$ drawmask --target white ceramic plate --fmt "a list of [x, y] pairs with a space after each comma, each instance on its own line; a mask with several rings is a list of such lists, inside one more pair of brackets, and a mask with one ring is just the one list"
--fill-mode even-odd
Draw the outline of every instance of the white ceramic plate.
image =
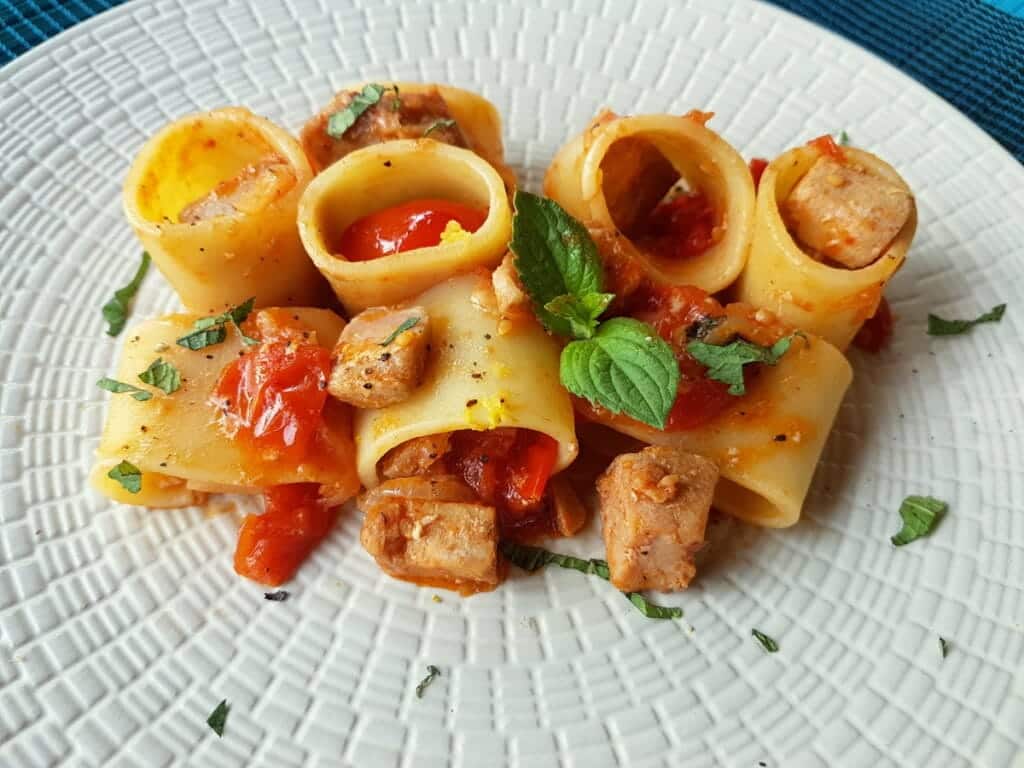
[[[1024, 168], [935, 95], [848, 43], [768, 6], [673, 0], [635, 3], [531, 0], [500, 7], [469, 0], [418, 5], [412, 2], [167, 0], [131, 3], [76, 27], [14, 62], [0, 73], [0, 680], [0, 765], [165, 766], [523, 766], [1005, 766], [1024, 759], [1024, 414], [1020, 382], [1024, 371]], [[854, 353], [856, 374], [798, 527], [774, 533], [737, 526], [692, 590], [674, 598], [687, 612], [682, 622], [647, 621], [604, 582], [555, 568], [466, 601], [383, 577], [357, 543], [358, 519], [351, 514], [296, 578], [289, 603], [266, 603], [258, 586], [234, 576], [230, 559], [239, 516], [112, 506], [84, 487], [106, 399], [93, 382], [113, 368], [120, 343], [104, 335], [99, 308], [132, 271], [140, 250], [121, 214], [118, 189], [132, 155], [161, 124], [194, 110], [241, 103], [295, 129], [345, 81], [371, 78], [437, 80], [481, 90], [504, 114], [508, 156], [534, 188], [556, 148], [605, 104], [624, 112], [715, 110], [713, 126], [747, 154], [770, 155], [810, 137], [840, 129], [899, 168], [917, 193], [921, 224], [910, 260], [889, 291], [899, 318], [895, 344], [878, 359]], [[899, 501], [910, 492], [947, 498], [951, 512], [932, 537], [895, 550]], [[970, 317], [1003, 300], [1011, 305], [1003, 322], [963, 337], [931, 340], [924, 334], [927, 311]], [[136, 302], [135, 320], [175, 308], [173, 293], [154, 272]], [[204, 719], [223, 697], [233, 705], [223, 740], [213, 736]], [[421, 700], [413, 692], [429, 663], [443, 672]], [[770, 656], [750, 637], [754, 626], [776, 638], [782, 650]]]

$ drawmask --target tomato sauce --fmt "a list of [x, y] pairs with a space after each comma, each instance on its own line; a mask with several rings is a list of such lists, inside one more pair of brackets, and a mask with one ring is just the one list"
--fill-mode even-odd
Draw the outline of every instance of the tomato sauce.
[[704, 194], [699, 192], [693, 195], [680, 195], [656, 206], [640, 224], [637, 229], [638, 235], [634, 238], [640, 248], [662, 258], [673, 260], [683, 260], [699, 256], [714, 244], [718, 217], [713, 206]]
[[762, 176], [769, 163], [769, 161], [763, 158], [754, 158], [749, 161], [749, 167], [755, 188], [759, 185]]
[[441, 236], [450, 221], [455, 221], [467, 232], [476, 232], [487, 218], [487, 210], [444, 199], [417, 199], [377, 211], [355, 221], [344, 231], [337, 245], [336, 251], [349, 261], [366, 261], [406, 251], [436, 246], [441, 242]]
[[859, 348], [873, 354], [877, 354], [887, 347], [891, 341], [894, 330], [894, 318], [888, 301], [882, 297], [874, 315], [864, 323], [853, 340], [853, 344]]
[[460, 430], [452, 433], [449, 453], [446, 458], [449, 471], [461, 477], [482, 500], [497, 507], [502, 537], [516, 537], [526, 530], [541, 527], [550, 532], [553, 528], [546, 502], [547, 484], [557, 460], [558, 443], [548, 435], [530, 430], [501, 428], [487, 431]]

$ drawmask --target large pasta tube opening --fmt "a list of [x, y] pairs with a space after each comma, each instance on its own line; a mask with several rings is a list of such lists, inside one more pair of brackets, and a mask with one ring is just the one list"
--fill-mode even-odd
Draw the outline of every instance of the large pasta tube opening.
[[[916, 230], [917, 214], [909, 188], [893, 168], [872, 154], [849, 147], [841, 149], [853, 175], [879, 180], [882, 190], [871, 195], [874, 201], [896, 199], [896, 208], [906, 207], [893, 233], [887, 234], [876, 210], [858, 205], [855, 197], [845, 212], [826, 209], [813, 220], [815, 212], [809, 203], [816, 179], [808, 179], [822, 161], [822, 151], [812, 144], [787, 151], [767, 166], [759, 184], [755, 229], [748, 263], [735, 286], [739, 300], [771, 310], [788, 324], [819, 335], [842, 350], [847, 347], [863, 323], [876, 312], [885, 284], [903, 263]], [[853, 189], [855, 184], [825, 168], [822, 183], [826, 191]], [[823, 206], [828, 197], [819, 190], [813, 204]], [[803, 181], [809, 189], [803, 196], [798, 192]], [[880, 233], [885, 242], [870, 243]], [[854, 231], [861, 224], [864, 232]]]
[[163, 129], [144, 146], [134, 161], [124, 185], [123, 202], [127, 218], [156, 264], [189, 310], [214, 313], [255, 296], [258, 306], [311, 304], [321, 296], [322, 281], [301, 246], [296, 223], [297, 201], [313, 174], [301, 147], [286, 131], [244, 109], [225, 108], [180, 119]]
[[[616, 277], [635, 271], [636, 277], [614, 286], [617, 293], [627, 292], [645, 278], [661, 283], [698, 286], [712, 293], [724, 289], [737, 277], [746, 262], [754, 211], [754, 191], [749, 172], [742, 158], [727, 142], [703, 125], [702, 116], [653, 115], [618, 118], [605, 114], [559, 152], [545, 176], [545, 192], [598, 235], [598, 244], [612, 242], [601, 233], [615, 232], [617, 255], [605, 257], [618, 263], [610, 269]], [[620, 268], [623, 258], [635, 264], [634, 270]]]
[[[353, 314], [370, 306], [400, 302], [412, 297], [445, 278], [481, 267], [493, 267], [500, 261], [511, 235], [511, 212], [502, 178], [488, 163], [470, 151], [426, 139], [393, 141], [367, 147], [345, 156], [318, 176], [308, 187], [299, 206], [299, 229], [307, 250], [347, 310]], [[411, 201], [433, 199], [450, 201], [487, 213], [474, 232], [461, 232], [434, 245], [406, 250], [367, 260], [347, 257], [343, 249], [344, 235], [352, 225], [371, 214]]]

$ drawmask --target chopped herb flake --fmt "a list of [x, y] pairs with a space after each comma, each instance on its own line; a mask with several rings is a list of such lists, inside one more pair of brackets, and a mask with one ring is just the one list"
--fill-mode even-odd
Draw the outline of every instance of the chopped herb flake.
[[846, 130], [845, 129], [840, 131], [837, 138], [837, 143], [841, 146], [848, 146], [851, 144], [851, 140]]
[[899, 513], [903, 521], [903, 526], [898, 533], [891, 537], [892, 543], [896, 546], [902, 546], [928, 534], [948, 508], [946, 503], [932, 497], [911, 495], [905, 498], [901, 505]]
[[949, 642], [944, 638], [940, 636], [938, 639], [939, 643], [941, 656], [943, 659], [947, 657], [949, 648]]
[[226, 325], [231, 324], [236, 328], [244, 344], [248, 346], [258, 343], [256, 339], [246, 336], [242, 331], [240, 325], [247, 318], [254, 308], [255, 296], [245, 302], [219, 315], [201, 318], [195, 321], [192, 332], [176, 340], [177, 345], [196, 351], [212, 345], [222, 343], [226, 337]]
[[108, 324], [107, 334], [111, 336], [117, 336], [123, 329], [126, 323], [130, 302], [137, 292], [148, 270], [151, 258], [147, 252], [143, 252], [140, 264], [131, 280], [128, 284], [114, 292], [113, 298], [102, 307], [102, 314], [104, 319]]
[[755, 628], [751, 630], [752, 636], [755, 637], [765, 650], [770, 653], [774, 653], [778, 651], [779, 647], [776, 641], [772, 638]]
[[142, 402], [151, 399], [152, 393], [148, 391], [114, 379], [104, 377], [97, 381], [97, 384], [100, 388], [115, 394], [124, 393], [128, 393], [136, 400]]
[[136, 466], [125, 460], [123, 460], [107, 473], [107, 477], [116, 481], [128, 492], [134, 494], [139, 493], [141, 489], [142, 479], [142, 473]]
[[437, 677], [441, 675], [441, 671], [434, 665], [428, 665], [427, 670], [427, 675], [415, 688], [417, 698], [422, 698], [426, 689], [433, 681]]
[[755, 362], [774, 366], [790, 347], [793, 337], [789, 336], [780, 339], [770, 347], [765, 347], [740, 339], [725, 345], [714, 345], [699, 341], [693, 341], [687, 344], [686, 351], [699, 362], [707, 367], [707, 377], [729, 385], [728, 394], [739, 396], [745, 394], [744, 366]]
[[937, 336], [959, 335], [965, 333], [975, 326], [982, 323], [996, 323], [1001, 321], [1006, 309], [1007, 304], [999, 304], [987, 312], [971, 320], [956, 319], [948, 320], [932, 314], [928, 314], [928, 326], [927, 331], [928, 335]]
[[443, 129], [450, 128], [456, 125], [456, 120], [449, 118], [441, 118], [432, 122], [424, 131], [422, 135], [424, 138], [434, 131]]
[[164, 361], [158, 357], [148, 368], [139, 375], [139, 379], [145, 383], [157, 387], [167, 394], [171, 394], [179, 389], [181, 385], [180, 373], [173, 364]]
[[421, 318], [419, 317], [408, 317], [386, 338], [380, 343], [380, 346], [388, 346], [396, 340], [398, 336], [414, 327], [420, 322]]
[[289, 599], [290, 593], [286, 590], [278, 590], [273, 592], [265, 592], [264, 595], [265, 600], [277, 602], [283, 602]]
[[222, 700], [208, 717], [206, 721], [208, 725], [218, 737], [222, 737], [224, 732], [227, 717], [231, 706], [227, 704], [226, 700]]
[[364, 86], [360, 92], [354, 96], [347, 106], [330, 116], [327, 123], [326, 131], [331, 138], [340, 139], [362, 114], [380, 101], [381, 97], [388, 89], [378, 84], [371, 83]]

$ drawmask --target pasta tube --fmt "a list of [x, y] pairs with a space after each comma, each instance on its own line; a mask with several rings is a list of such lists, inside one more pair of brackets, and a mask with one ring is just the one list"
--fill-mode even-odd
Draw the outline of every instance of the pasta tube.
[[[299, 204], [299, 230], [307, 251], [350, 315], [372, 306], [398, 303], [414, 296], [446, 278], [481, 267], [495, 267], [504, 254], [511, 235], [511, 211], [502, 178], [489, 164], [471, 151], [427, 139], [390, 141], [353, 151], [318, 175], [308, 187]], [[336, 247], [349, 225], [370, 213], [418, 198], [450, 199], [487, 210], [486, 218], [478, 230], [433, 246], [401, 252], [366, 261], [349, 261]]]
[[187, 308], [198, 313], [217, 313], [255, 296], [257, 306], [314, 304], [322, 295], [323, 282], [304, 251], [296, 225], [297, 203], [313, 172], [299, 143], [283, 129], [243, 108], [226, 108], [182, 118], [164, 128], [147, 142], [133, 161], [123, 188], [123, 205], [126, 216], [142, 243]]
[[460, 430], [486, 430], [504, 427], [523, 428], [546, 434], [559, 443], [555, 473], [569, 465], [578, 453], [572, 405], [559, 380], [559, 346], [535, 322], [523, 323], [503, 335], [498, 330], [499, 316], [478, 298], [491, 292], [489, 273], [458, 276], [433, 288], [416, 299], [416, 304], [425, 308], [430, 317], [430, 357], [423, 382], [409, 399], [388, 407], [356, 412], [355, 431], [359, 477], [368, 489], [379, 484], [377, 463], [389, 450], [412, 439]]

